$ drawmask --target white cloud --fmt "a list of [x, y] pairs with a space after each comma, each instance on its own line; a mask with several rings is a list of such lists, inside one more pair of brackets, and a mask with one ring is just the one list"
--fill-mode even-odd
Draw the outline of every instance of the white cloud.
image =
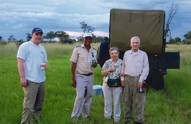
[[48, 7], [40, 5], [29, 5], [23, 4], [25, 5], [17, 4], [7, 3], [4, 3], [0, 4], [0, 10], [3, 10], [15, 12], [40, 12], [49, 11], [53, 11], [54, 9], [55, 8], [49, 7]]
[[[55, 5], [68, 4], [66, 5], [70, 4], [74, 4], [79, 3], [79, 1], [77, 0], [48, 0], [47, 2], [50, 4], [57, 4]], [[80, 2], [80, 3], [81, 3], [82, 2]]]
[[[73, 36], [78, 37], [83, 35], [85, 33], [81, 32], [77, 32], [69, 31], [64, 31], [71, 36]], [[93, 32], [94, 35], [99, 36], [105, 37], [109, 37], [109, 33], [101, 31], [97, 31]]]
[[7, 37], [11, 34], [15, 34], [15, 37], [25, 38], [25, 33], [31, 31], [33, 27], [37, 26], [42, 27], [45, 32], [52, 31], [62, 30], [74, 32], [78, 33], [83, 30], [80, 27], [80, 22], [85, 21], [89, 25], [95, 28], [95, 32], [93, 33], [100, 35], [104, 34], [108, 35], [109, 29], [109, 13], [112, 8], [131, 9], [161, 9], [166, 11], [166, 19], [168, 16], [168, 7], [173, 3], [179, 5], [179, 9], [172, 22], [171, 29], [173, 36], [183, 36], [187, 31], [191, 29], [190, 22], [191, 24], [191, 9], [190, 11], [191, 1], [189, 0], [90, 0], [92, 1], [86, 0], [45, 0], [35, 1], [31, 0], [23, 1], [7, 0], [3, 0], [0, 4], [0, 12], [1, 16], [0, 21], [0, 36]]
[[18, 29], [24, 28], [28, 25], [21, 23], [14, 25], [13, 28]]

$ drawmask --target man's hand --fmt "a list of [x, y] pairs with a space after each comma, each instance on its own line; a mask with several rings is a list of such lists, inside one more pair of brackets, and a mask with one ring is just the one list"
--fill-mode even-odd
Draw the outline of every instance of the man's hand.
[[27, 85], [27, 81], [25, 77], [20, 79], [20, 83], [22, 87], [26, 87]]
[[136, 87], [140, 88], [144, 85], [143, 84], [142, 82], [138, 82], [138, 86]]
[[125, 81], [123, 79], [121, 82], [121, 86], [124, 87], [125, 87]]
[[93, 68], [97, 67], [97, 62], [95, 62], [91, 65]]
[[40, 65], [42, 70], [46, 70], [47, 68], [47, 63], [43, 63]]
[[125, 76], [123, 71], [122, 73], [121, 71], [120, 76]]
[[76, 80], [74, 79], [72, 79], [72, 87], [76, 88]]

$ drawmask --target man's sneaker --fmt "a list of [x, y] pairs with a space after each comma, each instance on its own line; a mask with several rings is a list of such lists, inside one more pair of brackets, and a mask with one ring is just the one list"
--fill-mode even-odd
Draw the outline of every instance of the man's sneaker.
[[105, 119], [112, 119], [112, 117], [109, 117], [105, 116]]
[[71, 117], [72, 120], [78, 120], [78, 117]]
[[118, 120], [114, 120], [114, 124], [120, 124], [120, 121]]
[[143, 124], [143, 122], [134, 122], [134, 124]]
[[84, 119], [89, 120], [90, 120], [90, 117], [88, 116]]

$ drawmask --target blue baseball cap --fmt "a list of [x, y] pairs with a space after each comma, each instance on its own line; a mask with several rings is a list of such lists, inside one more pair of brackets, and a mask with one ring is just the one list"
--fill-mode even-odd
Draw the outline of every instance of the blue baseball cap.
[[43, 32], [41, 28], [36, 27], [36, 29], [35, 27], [32, 31], [32, 33], [42, 33], [43, 35]]

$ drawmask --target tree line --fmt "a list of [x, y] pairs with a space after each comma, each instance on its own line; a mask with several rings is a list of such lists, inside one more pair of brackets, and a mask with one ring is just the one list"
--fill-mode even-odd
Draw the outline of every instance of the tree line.
[[[44, 36], [43, 34], [43, 40], [42, 42], [50, 43], [54, 43], [58, 42], [63, 43], [68, 43], [70, 44], [75, 42], [82, 41], [82, 36], [80, 36], [73, 38], [68, 34], [64, 31], [60, 30], [61, 31], [51, 31], [47, 32]], [[84, 22], [80, 22], [81, 28], [83, 33], [87, 32], [91, 32], [93, 35], [93, 42], [97, 42], [99, 43], [103, 41], [105, 41], [103, 40], [107, 38], [105, 37], [97, 36], [93, 34], [93, 33], [95, 29], [95, 28], [89, 25], [86, 22], [82, 21]], [[26, 40], [21, 39], [19, 40], [16, 39], [13, 34], [8, 37], [7, 41], [8, 43], [10, 42], [14, 42], [20, 44], [26, 41], [29, 41], [31, 38], [31, 33], [27, 33], [25, 34], [26, 36]], [[2, 43], [2, 36], [0, 36], [0, 40]], [[58, 40], [55, 40], [56, 39]]]
[[168, 40], [170, 41], [166, 43], [173, 44], [181, 44], [179, 43], [184, 44], [191, 44], [191, 30], [189, 31], [185, 34], [184, 33], [184, 38], [182, 41], [181, 38], [177, 37], [173, 38], [172, 37]]
[[[68, 43], [70, 44], [75, 42], [82, 41], [82, 36], [80, 36], [74, 39], [64, 31], [48, 31], [43, 37], [43, 42], [53, 43], [57, 42], [64, 43]], [[165, 42], [168, 44], [191, 44], [191, 30], [184, 34], [184, 39], [182, 40], [178, 37], [172, 38], [170, 31], [169, 26], [170, 22], [169, 24], [167, 24], [165, 31], [165, 35], [166, 35], [170, 34], [169, 37], [170, 37], [169, 41]], [[95, 28], [89, 25], [86, 22], [82, 21], [84, 22], [80, 22], [81, 28], [83, 33], [87, 32], [91, 32], [93, 35], [93, 42], [97, 42], [99, 43], [109, 38], [105, 37], [101, 37], [101, 36], [96, 37], [93, 33], [95, 29]], [[31, 35], [30, 33], [26, 33], [26, 40], [21, 39], [19, 40], [16, 39], [13, 34], [8, 37], [7, 42], [15, 42], [19, 44], [25, 42], [25, 41], [29, 41], [31, 39]], [[1, 35], [0, 37], [0, 43], [6, 43], [2, 41], [3, 37]], [[178, 11], [175, 8], [175, 11], [173, 14], [176, 14], [174, 13]], [[55, 38], [59, 39], [59, 41], [56, 41]], [[170, 20], [171, 18], [170, 23], [172, 19], [172, 17], [171, 16]], [[170, 10], [168, 11], [172, 11], [174, 10]], [[173, 8], [172, 6], [171, 8]]]

